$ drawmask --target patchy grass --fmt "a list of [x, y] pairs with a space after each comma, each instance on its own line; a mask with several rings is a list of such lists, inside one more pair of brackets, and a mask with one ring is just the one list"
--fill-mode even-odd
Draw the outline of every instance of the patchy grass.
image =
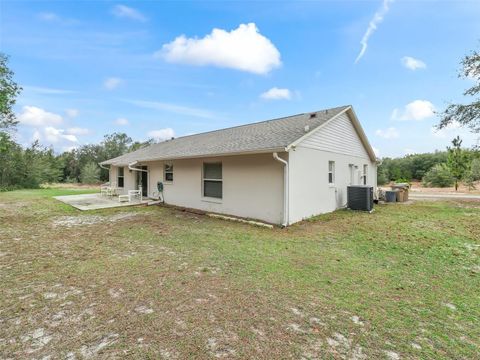
[[83, 213], [55, 200], [51, 196], [80, 193], [72, 189], [19, 190], [0, 194], [0, 274], [2, 281], [0, 300], [0, 353], [2, 358], [40, 358], [51, 354], [53, 358], [121, 357], [178, 359], [191, 358], [300, 358], [307, 359], [340, 358], [436, 358], [476, 358], [480, 350], [480, 261], [480, 202], [419, 202], [409, 205], [378, 206], [373, 214], [345, 211], [320, 216], [287, 229], [264, 229], [159, 207], [116, 208]]

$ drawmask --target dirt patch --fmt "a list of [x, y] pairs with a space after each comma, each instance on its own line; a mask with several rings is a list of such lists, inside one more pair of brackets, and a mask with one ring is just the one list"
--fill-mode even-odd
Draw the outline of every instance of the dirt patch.
[[115, 222], [128, 219], [135, 217], [138, 213], [121, 213], [117, 214], [105, 217], [105, 216], [88, 215], [72, 216], [62, 216], [57, 218], [52, 221], [52, 225], [55, 227], [66, 227], [68, 228], [78, 226], [91, 225], [108, 222]]

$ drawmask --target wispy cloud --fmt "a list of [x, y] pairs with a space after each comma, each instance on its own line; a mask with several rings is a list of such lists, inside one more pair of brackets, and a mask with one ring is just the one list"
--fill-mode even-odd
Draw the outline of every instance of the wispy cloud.
[[23, 90], [28, 91], [29, 91], [40, 94], [51, 95], [58, 95], [75, 93], [75, 91], [71, 90], [54, 88], [42, 87], [26, 85], [22, 85]]
[[57, 23], [63, 25], [75, 25], [80, 23], [79, 20], [71, 18], [66, 18], [52, 12], [41, 12], [37, 14], [37, 17], [41, 20], [45, 22]]
[[367, 29], [361, 41], [361, 49], [355, 61], [356, 64], [364, 55], [367, 49], [369, 39], [376, 30], [379, 23], [380, 24], [389, 10], [389, 5], [395, 1], [393, 0], [383, 0], [382, 6], [376, 12], [373, 17], [370, 21]]
[[66, 116], [70, 118], [74, 118], [79, 116], [80, 112], [78, 109], [70, 108], [71, 109], [66, 109], [65, 112]]
[[154, 101], [132, 100], [125, 100], [126, 102], [140, 107], [145, 108], [163, 111], [196, 117], [205, 118], [211, 119], [216, 117], [214, 113], [208, 110], [197, 108], [190, 107], [168, 103]]
[[409, 56], [406, 56], [401, 59], [401, 61], [403, 66], [411, 70], [424, 69], [426, 68], [426, 63], [420, 60]]
[[116, 17], [122, 18], [126, 18], [142, 22], [145, 22], [147, 19], [141, 12], [133, 8], [123, 5], [117, 5], [113, 7], [112, 12]]
[[386, 139], [392, 139], [397, 138], [399, 137], [399, 133], [396, 128], [392, 127], [389, 128], [384, 130], [382, 129], [378, 129], [375, 133], [377, 136], [382, 137]]
[[115, 77], [110, 77], [105, 80], [103, 84], [106, 89], [109, 90], [113, 90], [119, 87], [123, 82], [123, 80], [119, 78]]
[[121, 126], [125, 126], [129, 125], [129, 122], [127, 118], [118, 118], [113, 122], [117, 125]]

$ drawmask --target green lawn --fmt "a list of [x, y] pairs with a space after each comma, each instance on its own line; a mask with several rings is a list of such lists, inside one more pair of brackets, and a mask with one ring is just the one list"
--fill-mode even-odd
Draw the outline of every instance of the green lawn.
[[53, 199], [55, 195], [79, 194], [75, 190], [43, 189], [0, 193], [0, 276], [3, 284], [0, 299], [0, 358], [41, 358], [50, 354], [54, 358], [76, 357], [178, 359], [192, 358], [337, 359], [453, 358], [468, 359], [479, 358], [480, 348], [480, 202], [426, 202], [378, 206], [373, 214], [344, 210], [318, 217], [286, 229], [268, 229], [220, 220], [157, 206], [120, 208], [89, 212], [81, 212]]

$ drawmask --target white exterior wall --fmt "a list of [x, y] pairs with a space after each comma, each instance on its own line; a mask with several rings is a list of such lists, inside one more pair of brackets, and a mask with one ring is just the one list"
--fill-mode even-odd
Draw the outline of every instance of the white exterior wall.
[[[126, 165], [124, 168], [124, 187], [122, 188], [118, 188], [118, 193], [120, 194], [119, 195], [128, 193], [128, 190], [131, 190], [136, 188], [136, 183], [135, 172], [130, 172], [130, 171]], [[115, 182], [117, 186], [118, 187], [118, 181], [117, 177], [118, 171], [118, 167], [112, 166], [111, 165], [109, 172], [109, 181], [111, 182]]]
[[[347, 186], [351, 184], [350, 165], [356, 165], [359, 169], [354, 175], [354, 184], [363, 184], [360, 179], [364, 164], [368, 164], [367, 184], [376, 187], [376, 163], [372, 162], [347, 114], [343, 114], [337, 118], [327, 123], [320, 129], [299, 143], [289, 154], [289, 222], [293, 223], [312, 216], [333, 211], [346, 205], [347, 199]], [[335, 161], [335, 176], [334, 185], [329, 184], [328, 179], [329, 161]]]
[[[281, 224], [283, 220], [283, 165], [274, 159], [271, 153], [263, 154], [177, 160], [169, 161], [173, 166], [174, 181], [171, 183], [165, 182], [163, 170], [164, 166], [164, 161], [145, 162], [135, 166], [147, 165], [149, 172], [148, 181], [148, 194], [151, 198], [157, 190], [157, 182], [161, 180], [164, 184], [164, 199], [167, 204], [225, 214], [262, 220], [270, 223]], [[223, 192], [223, 199], [204, 198], [202, 190], [202, 174], [204, 162], [222, 162]], [[135, 187], [135, 172], [130, 173], [126, 166], [125, 175], [125, 185], [124, 192]]]

